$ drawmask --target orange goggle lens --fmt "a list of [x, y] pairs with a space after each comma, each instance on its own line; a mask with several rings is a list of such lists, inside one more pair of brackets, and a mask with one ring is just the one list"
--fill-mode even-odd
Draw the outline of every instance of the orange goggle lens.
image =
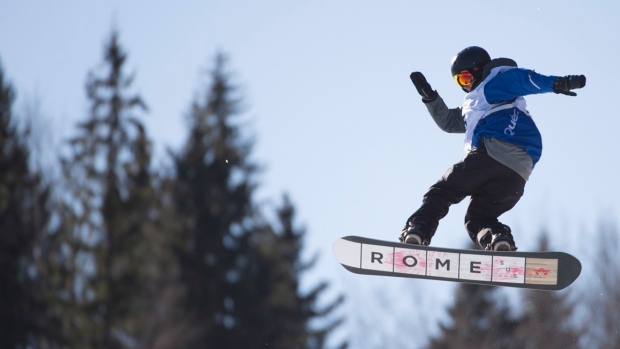
[[464, 70], [457, 74], [453, 76], [456, 83], [460, 86], [468, 86], [473, 83], [473, 78], [472, 74], [468, 71]]

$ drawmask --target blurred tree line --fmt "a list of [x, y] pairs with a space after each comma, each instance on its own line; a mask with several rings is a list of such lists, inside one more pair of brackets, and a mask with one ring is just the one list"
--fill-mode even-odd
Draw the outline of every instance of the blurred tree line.
[[[569, 289], [557, 292], [521, 290], [522, 298], [519, 303], [519, 315], [511, 311], [510, 300], [498, 293], [498, 288], [469, 284], [461, 284], [456, 291], [454, 302], [448, 309], [449, 322], [440, 324], [440, 336], [431, 339], [427, 349], [461, 348], [496, 349], [534, 349], [538, 348], [555, 349], [563, 349], [580, 348], [579, 339], [584, 335], [585, 327], [574, 323], [575, 319], [573, 312], [575, 305], [569, 297]], [[539, 242], [539, 251], [549, 251], [548, 234], [543, 233]]]
[[0, 348], [325, 348], [327, 337], [342, 322], [333, 312], [343, 301], [342, 295], [330, 300], [321, 299], [328, 285], [325, 281], [306, 290], [300, 288], [300, 276], [313, 265], [301, 259], [305, 230], [297, 225], [295, 207], [285, 194], [270, 222], [254, 198], [259, 168], [251, 159], [252, 145], [242, 129], [240, 99], [227, 68], [224, 54], [217, 55], [203, 94], [193, 99], [188, 120], [189, 133], [181, 149], [169, 151], [169, 167], [156, 169], [152, 164], [152, 142], [140, 117], [147, 112], [147, 102], [132, 92], [134, 76], [125, 72], [127, 55], [119, 42], [119, 34], [114, 30], [105, 44], [103, 64], [87, 74], [86, 89], [89, 112], [80, 122], [58, 161], [60, 179], [49, 176], [32, 163], [28, 140], [32, 125], [18, 122], [13, 111], [15, 92], [0, 66]]
[[[113, 31], [104, 47], [104, 63], [86, 75], [86, 92], [89, 109], [57, 161], [61, 176], [52, 176], [34, 163], [29, 141], [34, 125], [18, 121], [13, 106], [15, 92], [0, 65], [0, 348], [327, 348], [327, 339], [343, 321], [336, 312], [344, 297], [323, 300], [328, 283], [322, 282], [305, 291], [300, 288], [300, 279], [314, 264], [301, 258], [306, 231], [296, 223], [296, 209], [288, 196], [283, 195], [272, 220], [254, 198], [260, 166], [251, 159], [253, 143], [243, 130], [241, 99], [227, 69], [225, 55], [217, 55], [203, 92], [192, 100], [188, 121], [188, 135], [180, 149], [168, 150], [169, 163], [157, 169], [152, 165], [152, 142], [141, 119], [148, 110], [146, 101], [132, 92], [135, 77], [125, 72], [126, 53], [120, 44], [117, 31]], [[429, 325], [411, 330], [404, 318], [396, 332], [385, 329], [375, 320], [386, 314], [371, 314], [364, 330], [352, 333], [358, 348], [394, 347], [439, 349], [448, 348], [617, 348], [620, 338], [620, 267], [615, 256], [620, 247], [618, 227], [601, 223], [592, 257], [584, 262], [585, 290], [575, 285], [561, 292], [522, 291], [520, 299], [511, 299], [494, 287], [460, 284], [436, 333], [428, 333]], [[414, 322], [425, 322], [429, 315], [414, 309], [406, 310]], [[540, 250], [549, 249], [547, 235], [541, 233]], [[364, 316], [365, 306], [353, 305], [359, 312], [346, 317]]]
[[[583, 246], [590, 256], [582, 260], [583, 270], [578, 282], [565, 290], [554, 292], [527, 290], [520, 291], [520, 297], [512, 302], [495, 287], [461, 284], [456, 291], [453, 304], [448, 307], [448, 321], [439, 325], [439, 336], [431, 338], [425, 349], [461, 348], [536, 349], [540, 348], [553, 349], [610, 349], [620, 347], [620, 284], [620, 265], [617, 261], [617, 252], [620, 248], [620, 232], [615, 224], [608, 221], [601, 224], [596, 230], [594, 249], [588, 251], [588, 246]], [[543, 251], [550, 250], [549, 234], [543, 230], [540, 235], [538, 250]]]
[[[395, 306], [384, 306], [381, 312], [396, 319], [396, 329], [382, 329], [372, 326], [377, 324], [377, 310], [368, 312], [363, 309], [357, 314], [350, 315], [363, 324], [362, 329], [349, 339], [352, 347], [363, 349], [383, 348], [389, 342], [389, 347], [416, 349], [612, 349], [620, 347], [620, 266], [617, 260], [617, 252], [620, 248], [620, 229], [611, 221], [606, 221], [596, 228], [596, 243], [583, 247], [580, 256], [583, 268], [582, 273], [574, 284], [559, 292], [516, 289], [461, 283], [456, 286], [452, 299], [443, 316], [430, 312], [427, 305], [432, 297], [415, 285], [399, 288]], [[559, 250], [552, 249], [548, 231], [540, 231], [537, 251]], [[379, 303], [390, 304], [380, 292], [376, 297]], [[439, 318], [438, 324], [430, 323]]]

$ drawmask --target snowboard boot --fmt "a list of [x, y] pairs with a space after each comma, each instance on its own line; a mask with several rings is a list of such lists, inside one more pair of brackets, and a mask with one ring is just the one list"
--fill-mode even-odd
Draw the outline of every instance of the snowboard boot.
[[509, 227], [504, 225], [503, 230], [498, 233], [493, 233], [490, 228], [486, 228], [482, 230], [478, 233], [477, 238], [478, 245], [482, 248], [486, 250], [501, 251], [515, 251], [517, 250], [511, 231]]
[[402, 231], [400, 235], [399, 239], [402, 243], [428, 246], [430, 242], [430, 239], [427, 234], [423, 233], [421, 229], [417, 224], [407, 223], [406, 227]]

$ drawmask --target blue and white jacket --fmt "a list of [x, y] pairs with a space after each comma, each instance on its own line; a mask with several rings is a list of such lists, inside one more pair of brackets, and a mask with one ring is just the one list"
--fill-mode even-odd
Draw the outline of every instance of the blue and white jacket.
[[[504, 154], [497, 154], [497, 160], [518, 172], [526, 179], [542, 153], [542, 141], [540, 133], [526, 107], [526, 102], [523, 96], [534, 94], [553, 92], [553, 83], [558, 76], [546, 76], [536, 73], [532, 70], [519, 68], [513, 60], [502, 58], [492, 60], [483, 69], [482, 82], [472, 91], [465, 96], [463, 107], [448, 109], [440, 96], [426, 104], [431, 115], [440, 128], [447, 132], [456, 133], [465, 133], [464, 149], [468, 152], [474, 150], [489, 139], [496, 139], [505, 144], [513, 145], [523, 150], [531, 159], [529, 172], [524, 173]], [[495, 157], [488, 147], [490, 156]]]

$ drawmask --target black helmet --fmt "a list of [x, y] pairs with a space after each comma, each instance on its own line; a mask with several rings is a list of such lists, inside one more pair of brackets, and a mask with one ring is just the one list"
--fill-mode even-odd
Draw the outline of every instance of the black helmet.
[[480, 47], [476, 46], [471, 46], [466, 48], [461, 51], [452, 59], [451, 68], [452, 77], [453, 76], [464, 70], [470, 70], [472, 75], [476, 75], [474, 70], [481, 72], [480, 68], [491, 60], [490, 56], [487, 51]]

